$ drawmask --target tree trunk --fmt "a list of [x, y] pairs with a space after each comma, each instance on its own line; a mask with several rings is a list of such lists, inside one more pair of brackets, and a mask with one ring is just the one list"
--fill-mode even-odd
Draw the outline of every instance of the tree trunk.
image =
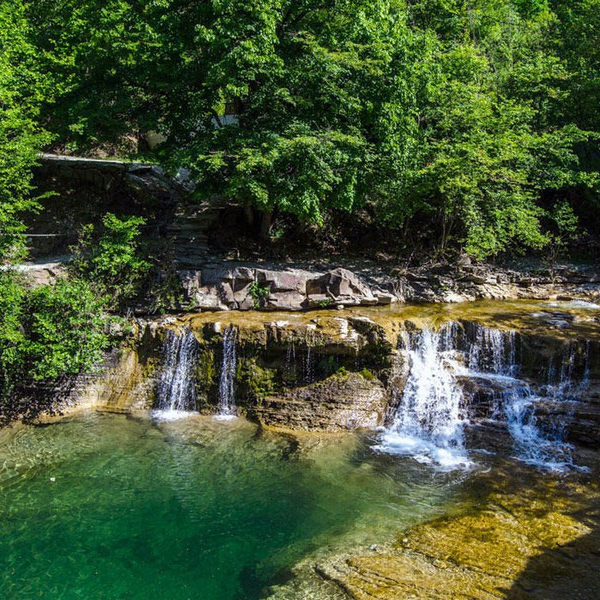
[[260, 216], [259, 226], [258, 233], [258, 237], [261, 242], [269, 240], [269, 235], [272, 224], [273, 219], [273, 215], [271, 211], [261, 211], [259, 216]]
[[254, 225], [255, 217], [255, 213], [254, 209], [250, 206], [245, 206], [244, 209], [244, 213], [248, 226], [251, 227]]

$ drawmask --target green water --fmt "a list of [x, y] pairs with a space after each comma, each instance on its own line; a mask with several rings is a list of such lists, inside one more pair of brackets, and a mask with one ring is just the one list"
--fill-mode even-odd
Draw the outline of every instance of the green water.
[[431, 472], [421, 466], [372, 454], [366, 441], [356, 436], [289, 436], [265, 433], [243, 420], [221, 422], [201, 417], [161, 424], [146, 418], [94, 414], [42, 427], [26, 427], [0, 432], [0, 598], [160, 599], [250, 599], [260, 597], [268, 585], [284, 578], [293, 564], [313, 553], [382, 541], [404, 527], [442, 513], [462, 487], [458, 476]]

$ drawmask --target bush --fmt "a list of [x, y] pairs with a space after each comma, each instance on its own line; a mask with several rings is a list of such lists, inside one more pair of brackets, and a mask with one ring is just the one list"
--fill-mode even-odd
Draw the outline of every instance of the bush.
[[0, 396], [6, 400], [14, 390], [22, 389], [36, 381], [55, 381], [89, 371], [102, 359], [103, 353], [115, 342], [115, 336], [111, 331], [111, 325], [116, 319], [106, 315], [106, 302], [84, 281], [62, 279], [52, 286], [27, 289], [19, 275], [13, 271], [0, 272]]
[[74, 249], [74, 256], [71, 266], [71, 272], [78, 277], [87, 281], [94, 290], [111, 298], [110, 303], [111, 308], [117, 307], [137, 297], [150, 269], [150, 263], [142, 257], [140, 238], [140, 227], [146, 223], [142, 217], [126, 216], [121, 218], [109, 212], [103, 218], [102, 229], [99, 234], [91, 224], [85, 226], [81, 232], [78, 244]]
[[56, 285], [40, 287], [30, 291], [25, 300], [25, 318], [23, 324], [25, 332], [25, 361], [28, 376], [35, 380], [56, 379], [66, 375], [75, 375], [90, 370], [102, 357], [105, 350], [110, 346], [111, 338], [109, 331], [110, 320], [106, 315], [107, 300], [97, 295], [86, 281], [61, 279]]

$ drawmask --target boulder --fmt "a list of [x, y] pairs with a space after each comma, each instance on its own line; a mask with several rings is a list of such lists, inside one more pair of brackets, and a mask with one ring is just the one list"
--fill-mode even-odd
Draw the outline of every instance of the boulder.
[[269, 293], [263, 308], [275, 310], [286, 310], [295, 311], [304, 309], [305, 300], [305, 296], [294, 290], [288, 291], [278, 291]]
[[282, 292], [293, 291], [299, 294], [305, 295], [307, 282], [313, 274], [309, 272], [296, 269], [284, 270], [278, 270], [256, 269], [256, 281], [262, 284], [269, 284], [271, 292]]
[[373, 294], [369, 286], [364, 283], [357, 275], [347, 269], [341, 268], [336, 268], [319, 277], [310, 280], [307, 284], [307, 293], [311, 294], [316, 293], [329, 293], [334, 296], [358, 296], [373, 297]]

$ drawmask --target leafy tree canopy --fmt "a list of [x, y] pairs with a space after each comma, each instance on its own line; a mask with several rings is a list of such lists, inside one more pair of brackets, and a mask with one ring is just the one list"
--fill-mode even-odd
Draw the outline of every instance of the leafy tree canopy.
[[269, 215], [282, 211], [319, 224], [327, 210], [350, 210], [368, 204], [387, 227], [403, 227], [422, 222], [441, 250], [451, 243], [480, 258], [512, 248], [539, 248], [549, 241], [540, 220], [550, 208], [541, 196], [560, 202], [566, 190], [591, 189], [586, 198], [597, 204], [599, 64], [600, 0], [283, 0], [83, 0], [31, 0], [26, 3], [33, 34], [29, 38], [52, 73], [62, 100], [45, 105], [44, 123], [75, 150], [136, 131], [161, 131], [168, 139], [154, 156], [168, 164], [193, 168], [202, 194], [226, 196]]

